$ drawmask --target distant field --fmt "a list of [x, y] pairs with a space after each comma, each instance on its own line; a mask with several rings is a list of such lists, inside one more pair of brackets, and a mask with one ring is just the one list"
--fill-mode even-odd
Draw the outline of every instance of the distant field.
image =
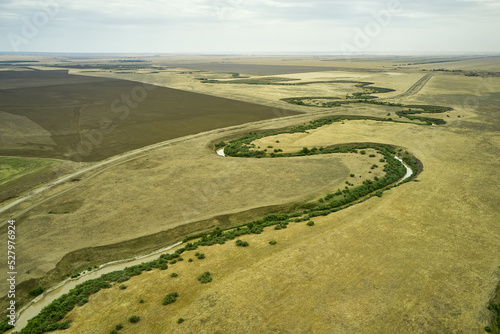
[[[277, 118], [281, 115], [270, 107], [156, 86], [145, 86], [140, 83], [122, 80], [69, 75], [66, 71], [47, 71], [15, 72], [2, 72], [0, 87], [0, 155], [24, 156], [58, 158], [86, 161], [98, 161], [125, 152], [166, 140], [213, 129], [265, 119]], [[288, 115], [298, 114], [298, 112], [289, 111]]]
[[276, 75], [307, 72], [330, 71], [335, 69], [333, 67], [305, 66], [273, 65], [247, 64], [223, 63], [213, 62], [215, 63], [187, 63], [183, 64], [181, 63], [169, 64], [169, 65], [198, 70], [203, 71], [226, 72], [244, 73], [254, 75]]

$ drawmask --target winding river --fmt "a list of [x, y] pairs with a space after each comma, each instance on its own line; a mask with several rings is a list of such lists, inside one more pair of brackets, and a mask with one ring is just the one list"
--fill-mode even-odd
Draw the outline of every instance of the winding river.
[[[159, 250], [147, 255], [125, 260], [111, 262], [101, 265], [98, 269], [88, 272], [84, 272], [77, 278], [70, 278], [60, 283], [56, 286], [48, 290], [40, 296], [36, 298], [22, 309], [16, 319], [16, 327], [6, 333], [11, 333], [15, 331], [21, 331], [27, 324], [28, 320], [36, 316], [41, 310], [52, 302], [80, 284], [89, 280], [97, 278], [104, 274], [124, 269], [128, 267], [151, 261], [157, 259], [161, 254], [168, 253], [172, 253], [174, 248], [182, 244], [182, 241], [175, 244]], [[396, 185], [401, 183], [413, 175], [413, 170], [403, 162], [401, 158], [395, 156], [394, 158], [401, 162], [406, 169], [406, 174]], [[224, 147], [216, 152], [220, 157], [225, 157]]]
[[396, 159], [401, 162], [406, 169], [406, 173], [405, 176], [395, 185], [398, 185], [413, 175], [413, 170], [403, 162], [403, 160], [396, 156], [395, 155], [395, 159]]

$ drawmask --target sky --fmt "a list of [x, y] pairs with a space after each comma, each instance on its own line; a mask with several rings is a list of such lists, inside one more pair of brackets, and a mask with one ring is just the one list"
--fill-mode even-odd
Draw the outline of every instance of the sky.
[[0, 52], [119, 53], [299, 53], [319, 52], [324, 53], [424, 52], [471, 53], [500, 52], [500, 0], [292, 0], [61, 0], [0, 0]]

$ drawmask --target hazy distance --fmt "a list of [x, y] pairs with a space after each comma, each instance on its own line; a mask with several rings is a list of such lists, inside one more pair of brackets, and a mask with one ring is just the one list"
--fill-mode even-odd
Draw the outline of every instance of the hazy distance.
[[221, 53], [352, 52], [366, 53], [377, 52], [418, 52], [477, 53], [500, 52], [500, 46], [495, 35], [500, 29], [500, 2], [496, 0], [429, 0], [415, 1], [305, 0], [141, 0], [100, 1], [90, 0], [84, 2], [73, 0], [2, 0], [0, 4], [0, 52], [81, 52], [104, 53]]

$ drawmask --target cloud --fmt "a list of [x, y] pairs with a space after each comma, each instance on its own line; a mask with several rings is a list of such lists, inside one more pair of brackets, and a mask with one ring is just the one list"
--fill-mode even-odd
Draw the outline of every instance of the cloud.
[[[11, 51], [5, 40], [9, 32], [20, 33], [25, 20], [32, 20], [33, 16], [42, 10], [43, 4], [58, 3], [59, 11], [25, 47], [24, 51], [35, 51], [42, 46], [45, 51], [96, 51], [97, 45], [102, 52], [127, 51], [121, 48], [130, 48], [132, 52], [162, 52], [220, 50], [237, 52], [247, 48], [272, 51], [292, 50], [317, 51], [336, 51], [343, 40], [349, 41], [357, 30], [361, 29], [374, 20], [376, 14], [389, 9], [394, 0], [176, 0], [107, 0], [88, 0], [84, 2], [77, 0], [2, 0], [0, 4], [0, 51]], [[427, 36], [429, 50], [439, 45], [440, 31], [450, 36], [454, 33], [459, 37], [453, 47], [474, 50], [466, 45], [470, 42], [477, 50], [477, 34], [493, 35], [499, 29], [500, 6], [498, 0], [422, 0], [418, 1], [400, 0], [402, 10], [391, 14], [391, 23], [384, 27], [372, 45], [382, 45], [387, 49], [391, 43], [383, 39], [392, 35], [394, 47], [411, 48], [412, 43], [402, 40], [418, 31], [418, 36]], [[424, 41], [419, 41], [419, 50], [426, 45]], [[483, 45], [483, 49], [491, 50], [492, 45]], [[123, 41], [128, 36], [126, 45], [116, 41]], [[494, 47], [500, 51], [500, 46]]]

